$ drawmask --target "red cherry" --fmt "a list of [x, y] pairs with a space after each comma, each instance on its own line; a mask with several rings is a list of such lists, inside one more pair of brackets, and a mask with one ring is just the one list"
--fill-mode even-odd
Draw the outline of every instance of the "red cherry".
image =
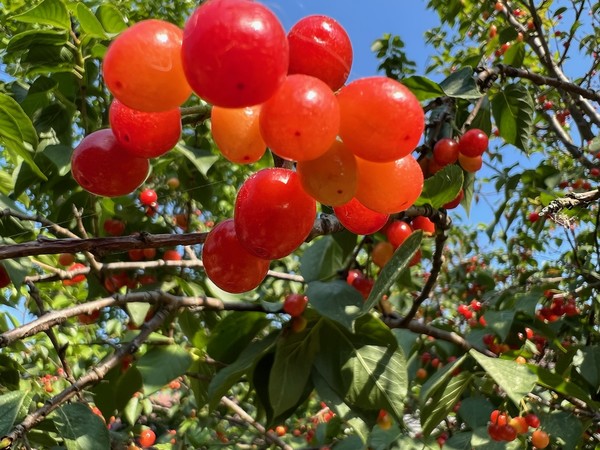
[[406, 222], [399, 220], [395, 220], [387, 226], [385, 231], [387, 239], [393, 246], [395, 248], [399, 247], [412, 233], [413, 231], [412, 227]]
[[350, 151], [360, 158], [374, 162], [390, 162], [398, 160], [410, 154], [418, 144], [424, 129], [424, 112], [418, 100], [410, 90], [400, 83], [387, 77], [377, 76], [357, 79], [341, 89], [338, 95], [341, 114], [340, 136]]
[[441, 166], [443, 166], [454, 163], [458, 160], [459, 152], [459, 147], [458, 142], [451, 138], [444, 138], [435, 143], [433, 150], [433, 157], [436, 162]]
[[0, 288], [4, 288], [8, 286], [11, 282], [11, 280], [7, 271], [4, 265], [0, 264]]
[[182, 31], [179, 27], [164, 21], [152, 19], [139, 22], [122, 32], [110, 45], [103, 60], [103, 74], [107, 87], [117, 99], [129, 107], [141, 111], [166, 111], [180, 106], [191, 95], [191, 89], [185, 78], [181, 62]]
[[482, 155], [488, 147], [489, 140], [486, 133], [479, 129], [470, 129], [461, 136], [458, 143], [459, 152], [468, 157], [474, 157]]
[[533, 223], [537, 222], [539, 220], [540, 216], [538, 212], [534, 211], [535, 212], [531, 212], [528, 216], [529, 221]]
[[364, 299], [367, 299], [374, 285], [374, 280], [369, 278], [362, 277], [358, 277], [353, 281], [352, 286], [361, 293]]
[[300, 316], [304, 311], [308, 302], [308, 298], [302, 294], [297, 294], [288, 294], [284, 301], [283, 307], [283, 311], [293, 317]]
[[139, 438], [139, 442], [142, 447], [148, 447], [152, 446], [155, 442], [156, 438], [156, 436], [153, 430], [149, 429], [144, 429], [140, 434]]
[[[70, 279], [66, 279], [62, 280], [62, 284], [65, 286], [71, 286], [81, 282], [85, 281], [87, 275], [83, 274], [79, 274], [77, 275], [76, 275]], [[74, 263], [66, 270], [71, 271], [75, 271], [86, 268], [86, 266], [80, 263]]]
[[353, 233], [360, 235], [366, 235], [374, 233], [380, 230], [387, 222], [389, 218], [388, 214], [376, 212], [364, 206], [355, 197], [347, 203], [333, 208], [336, 216], [343, 226]]
[[349, 285], [353, 285], [354, 280], [358, 278], [364, 278], [364, 274], [359, 270], [357, 269], [353, 269], [349, 271], [347, 276], [346, 281]]
[[184, 30], [182, 50], [183, 65], [187, 79], [196, 94], [211, 104], [224, 107], [235, 108], [257, 105], [268, 100], [283, 83], [288, 70], [289, 58], [288, 41], [284, 30], [276, 16], [266, 7], [260, 3], [248, 0], [211, 0], [198, 7], [186, 23]]
[[550, 439], [548, 435], [545, 431], [541, 430], [536, 430], [532, 433], [531, 440], [533, 446], [539, 449], [543, 449], [547, 447], [550, 443]]
[[435, 224], [428, 218], [424, 216], [416, 216], [411, 222], [411, 226], [413, 230], [422, 230], [426, 236], [431, 236], [435, 234]]
[[100, 316], [100, 310], [95, 310], [88, 314], [83, 313], [78, 315], [78, 320], [81, 324], [86, 325], [91, 324], [96, 322]]
[[181, 134], [181, 114], [179, 108], [158, 112], [143, 112], [132, 109], [115, 99], [109, 109], [109, 119], [111, 128], [119, 144], [134, 156], [146, 158], [153, 158], [163, 155], [177, 144]]
[[103, 129], [92, 133], [85, 137], [75, 149], [71, 159], [71, 169], [73, 177], [80, 186], [89, 192], [96, 195], [112, 197], [130, 194], [141, 185], [148, 175], [149, 163], [147, 159], [135, 157], [127, 152], [117, 141], [110, 129]]
[[257, 287], [265, 279], [271, 261], [259, 258], [248, 252], [240, 243], [236, 235], [235, 225], [233, 219], [229, 219], [217, 224], [209, 233], [204, 244], [202, 252], [202, 259], [207, 276], [220, 288], [227, 292], [238, 293], [249, 291]]
[[245, 181], [238, 193], [235, 204], [234, 215], [236, 231], [240, 243], [251, 253], [260, 258], [267, 259], [278, 259], [288, 255], [302, 244], [312, 229], [316, 214], [316, 202], [303, 190], [296, 172], [283, 168], [267, 168], [255, 173]]
[[540, 425], [540, 421], [537, 415], [531, 413], [524, 416], [526, 422], [530, 427], [534, 428], [538, 428]]
[[321, 15], [305, 16], [291, 28], [288, 34], [289, 50], [289, 74], [304, 74], [313, 76], [322, 80], [334, 91], [342, 87], [349, 75], [353, 58], [353, 53], [350, 38], [342, 26], [330, 17]]
[[59, 255], [58, 260], [59, 264], [63, 266], [69, 266], [75, 262], [75, 257], [73, 254], [69, 253], [63, 253]]
[[144, 257], [143, 249], [132, 249], [128, 250], [128, 256], [131, 261], [141, 261], [145, 258]]
[[158, 197], [156, 192], [152, 189], [146, 188], [148, 189], [145, 189], [140, 193], [139, 198], [141, 203], [146, 206], [150, 206], [157, 201]]
[[297, 74], [288, 76], [283, 84], [272, 97], [263, 104], [260, 113], [260, 132], [267, 146], [278, 155], [286, 159], [298, 161], [304, 161], [320, 158], [334, 143], [338, 134], [340, 125], [340, 111], [337, 99], [333, 92], [323, 81], [307, 75]]
[[106, 234], [113, 236], [119, 236], [123, 235], [126, 226], [125, 222], [118, 219], [106, 219], [103, 225], [103, 228]]

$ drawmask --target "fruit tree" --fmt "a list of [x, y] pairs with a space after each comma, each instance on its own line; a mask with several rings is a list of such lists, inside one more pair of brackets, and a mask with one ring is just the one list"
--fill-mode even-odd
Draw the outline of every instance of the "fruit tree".
[[[274, 448], [395, 449], [596, 449], [600, 447], [600, 191], [597, 187], [600, 174], [600, 3], [583, 0], [433, 0], [405, 3], [437, 13], [439, 24], [422, 37], [432, 52], [425, 68], [416, 67], [407, 38], [375, 30], [370, 43], [355, 40], [336, 17], [309, 15], [285, 30], [275, 9], [255, 0], [160, 1], [10, 0], [0, 4], [0, 208], [0, 449]], [[353, 78], [353, 47], [371, 47], [379, 72]]]

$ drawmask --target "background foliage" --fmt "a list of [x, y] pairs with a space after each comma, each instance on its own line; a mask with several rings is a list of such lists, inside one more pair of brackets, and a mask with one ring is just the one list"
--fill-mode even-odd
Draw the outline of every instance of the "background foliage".
[[[149, 17], [162, 18], [182, 26], [197, 2], [90, 1], [44, 0], [33, 5], [17, 0], [0, 4], [0, 54], [8, 76], [0, 85], [0, 206], [1, 257], [13, 283], [0, 298], [0, 438], [0, 447], [92, 449], [123, 448], [134, 442], [144, 426], [152, 428], [158, 437], [156, 448], [210, 448], [230, 445], [291, 448], [333, 446], [337, 449], [435, 448], [484, 449], [531, 447], [526, 435], [510, 443], [492, 441], [486, 429], [491, 410], [538, 414], [556, 449], [597, 448], [600, 442], [600, 382], [598, 238], [598, 130], [599, 5], [586, 0], [500, 3], [463, 0], [431, 0], [427, 6], [439, 13], [440, 25], [425, 36], [436, 50], [425, 75], [418, 75], [400, 36], [384, 35], [372, 45], [382, 71], [410, 87], [428, 111], [428, 129], [418, 155], [427, 158], [435, 141], [477, 126], [493, 136], [484, 170], [476, 177], [451, 167], [428, 180], [423, 196], [405, 217], [428, 213], [438, 224], [435, 238], [414, 234], [379, 274], [369, 252], [383, 236], [357, 237], [345, 231], [317, 238], [289, 257], [272, 263], [270, 277], [255, 291], [238, 297], [221, 291], [205, 278], [198, 255], [204, 232], [230, 216], [237, 188], [250, 173], [273, 164], [270, 154], [250, 167], [233, 165], [221, 158], [211, 139], [206, 106], [192, 98], [184, 111], [184, 135], [174, 150], [152, 162], [152, 174], [145, 184], [159, 193], [158, 211], [148, 214], [134, 195], [110, 199], [92, 196], [79, 188], [70, 175], [71, 150], [84, 135], [106, 126], [110, 99], [99, 70], [109, 42], [130, 24]], [[469, 213], [493, 190], [493, 219], [476, 227], [465, 226], [461, 215], [439, 209], [463, 187], [465, 195], [461, 208]], [[310, 299], [305, 330], [295, 333], [280, 306], [284, 295], [304, 291]], [[366, 302], [344, 279], [350, 268], [359, 268], [376, 282]], [[75, 275], [58, 265], [58, 253], [73, 251], [84, 265], [85, 283], [64, 284]], [[155, 260], [129, 262], [128, 250], [147, 246], [160, 249]], [[126, 224], [124, 237], [108, 237], [103, 224], [116, 218]], [[575, 305], [574, 314], [551, 314], [558, 301]], [[184, 256], [182, 261], [162, 261], [161, 254], [174, 247]], [[380, 410], [386, 410], [394, 422], [388, 430], [376, 423]], [[100, 309], [98, 321], [84, 325], [78, 315]], [[130, 282], [114, 293], [114, 276], [125, 276]], [[418, 248], [424, 255], [419, 265], [406, 267]], [[267, 430], [279, 425], [289, 427], [283, 437]], [[470, 304], [471, 318], [457, 309]], [[426, 379], [416, 377], [419, 368], [427, 370]], [[168, 187], [172, 178], [179, 179], [179, 188]]]

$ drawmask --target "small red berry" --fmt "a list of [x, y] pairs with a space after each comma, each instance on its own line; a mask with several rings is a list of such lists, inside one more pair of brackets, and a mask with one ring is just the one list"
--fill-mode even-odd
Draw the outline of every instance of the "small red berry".
[[140, 194], [139, 198], [141, 203], [146, 206], [150, 206], [157, 201], [158, 197], [155, 191], [155, 190], [147, 188], [143, 190]]

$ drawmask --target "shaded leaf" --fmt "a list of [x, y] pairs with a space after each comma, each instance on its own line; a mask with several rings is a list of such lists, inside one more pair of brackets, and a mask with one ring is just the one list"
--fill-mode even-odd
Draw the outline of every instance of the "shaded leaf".
[[27, 396], [26, 392], [18, 391], [13, 391], [0, 396], [0, 436], [3, 436], [10, 432], [14, 425], [18, 414]]
[[139, 359], [135, 365], [141, 374], [144, 382], [144, 393], [148, 395], [159, 390], [169, 382], [180, 376], [184, 375], [192, 363], [192, 359], [189, 353], [177, 345], [152, 348]]
[[525, 46], [524, 42], [517, 42], [510, 46], [503, 56], [503, 60], [504, 64], [510, 65], [517, 68], [522, 66], [525, 56]]
[[403, 271], [407, 268], [414, 255], [420, 247], [423, 234], [420, 230], [411, 234], [394, 253], [390, 261], [384, 266], [379, 275], [368, 298], [365, 302], [363, 308], [363, 313], [366, 313], [380, 301], [383, 295], [389, 291]]
[[515, 310], [510, 310], [494, 311], [490, 310], [485, 313], [484, 316], [488, 328], [492, 329], [499, 337], [501, 342], [505, 341], [510, 331], [515, 314]]
[[421, 101], [431, 98], [439, 97], [445, 94], [443, 89], [435, 82], [423, 76], [413, 76], [402, 79], [402, 84], [409, 88], [414, 95]]
[[363, 298], [359, 292], [344, 281], [340, 280], [335, 280], [330, 282], [314, 281], [308, 284], [306, 291], [310, 306], [322, 315], [341, 324], [345, 327], [351, 330], [354, 326], [354, 322], [361, 314], [361, 308], [363, 305]]
[[313, 322], [300, 333], [290, 332], [281, 336], [277, 343], [274, 359], [269, 379], [269, 397], [274, 417], [279, 416], [294, 407], [303, 396], [306, 385], [309, 381], [314, 357], [319, 347], [319, 339], [318, 330], [322, 321]]
[[581, 349], [583, 356], [583, 361], [579, 367], [579, 371], [583, 377], [597, 392], [600, 388], [600, 346], [591, 346]]
[[214, 360], [227, 364], [232, 363], [239, 355], [247, 343], [252, 341], [260, 331], [264, 329], [271, 321], [266, 318], [264, 313], [256, 312], [233, 312], [222, 319], [213, 329], [209, 340], [207, 344], [207, 352]]
[[591, 399], [590, 394], [577, 385], [570, 381], [565, 380], [563, 376], [549, 371], [549, 370], [533, 365], [529, 367], [533, 372], [537, 374], [538, 379], [537, 383], [541, 386], [552, 390], [566, 396], [571, 396], [583, 401], [591, 407], [596, 409], [600, 409], [600, 403], [597, 402]]
[[417, 206], [428, 204], [437, 209], [450, 202], [456, 198], [463, 186], [464, 178], [462, 169], [457, 164], [452, 164], [446, 166], [425, 180], [423, 190], [420, 196], [414, 204]]
[[519, 364], [514, 361], [488, 357], [474, 350], [470, 350], [469, 353], [494, 381], [502, 388], [517, 407], [524, 396], [531, 392], [537, 381], [537, 376], [531, 371], [527, 365]]
[[343, 265], [343, 257], [341, 248], [332, 236], [326, 236], [319, 239], [306, 249], [300, 260], [300, 272], [306, 282], [331, 279], [336, 276], [338, 271]]
[[7, 52], [14, 52], [26, 50], [30, 50], [30, 52], [38, 48], [48, 47], [46, 46], [58, 47], [63, 46], [67, 41], [67, 33], [65, 32], [54, 30], [49, 30], [36, 29], [32, 30], [28, 30], [13, 36], [8, 43], [7, 48]]
[[188, 159], [197, 169], [205, 177], [212, 166], [219, 158], [219, 156], [213, 154], [209, 151], [197, 148], [191, 147], [182, 144], [178, 144], [174, 147], [173, 151], [180, 153]]
[[454, 72], [439, 84], [439, 85], [447, 96], [456, 98], [469, 99], [478, 99], [482, 95], [478, 89], [473, 74], [473, 69], [470, 67], [462, 67]]
[[108, 429], [102, 419], [92, 412], [88, 405], [81, 403], [73, 403], [64, 405], [55, 411], [51, 416], [53, 421], [60, 436], [64, 439], [67, 450], [104, 450], [110, 447], [110, 441]]
[[219, 402], [222, 396], [239, 380], [241, 376], [247, 372], [275, 345], [279, 332], [273, 332], [268, 336], [260, 340], [255, 341], [249, 344], [235, 361], [231, 364], [219, 371], [209, 384], [208, 390], [209, 406], [213, 410]]

